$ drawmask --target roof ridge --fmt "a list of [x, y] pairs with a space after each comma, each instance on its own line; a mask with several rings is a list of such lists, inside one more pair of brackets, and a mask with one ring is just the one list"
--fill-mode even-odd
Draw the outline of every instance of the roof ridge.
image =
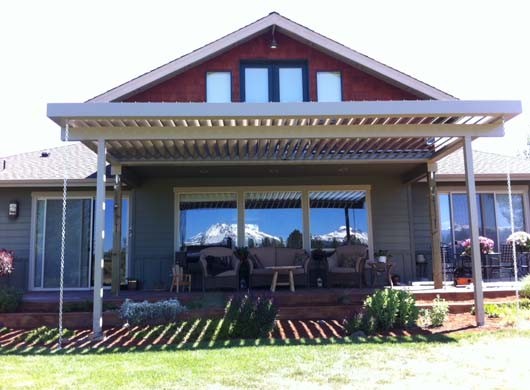
[[329, 55], [335, 53], [336, 57], [351, 66], [357, 65], [360, 69], [382, 79], [408, 90], [414, 91], [418, 96], [444, 100], [452, 100], [456, 97], [416, 78], [385, 64], [321, 34], [276, 12], [272, 12], [267, 15], [255, 21], [181, 56], [114, 87], [86, 101], [87, 102], [108, 102], [129, 97], [142, 90], [155, 85], [190, 67], [195, 66], [200, 63], [248, 40], [270, 27], [275, 25], [295, 39], [314, 43], [316, 47]]
[[[73, 141], [69, 144], [67, 145], [53, 146], [55, 147], [46, 148], [18, 153], [12, 154], [5, 156], [0, 156], [0, 159], [12, 158], [14, 157], [37, 153], [42, 152], [50, 152], [59, 149], [63, 149], [70, 148], [75, 146], [82, 145], [86, 147], [82, 142], [78, 141]], [[89, 148], [86, 149], [90, 150]]]

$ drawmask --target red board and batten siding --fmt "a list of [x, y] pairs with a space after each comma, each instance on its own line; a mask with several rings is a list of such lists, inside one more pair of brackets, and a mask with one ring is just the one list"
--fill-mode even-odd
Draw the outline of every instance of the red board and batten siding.
[[320, 51], [277, 32], [276, 37], [278, 44], [278, 49], [270, 49], [270, 32], [267, 32], [224, 53], [183, 72], [159, 84], [126, 99], [129, 102], [204, 102], [206, 98], [205, 74], [209, 71], [231, 71], [232, 79], [232, 101], [239, 102], [240, 98], [239, 72], [240, 60], [307, 60], [309, 73], [309, 93], [311, 101], [316, 101], [316, 71], [340, 71], [342, 76], [343, 100], [348, 101], [371, 100], [417, 100], [421, 98], [359, 70]]

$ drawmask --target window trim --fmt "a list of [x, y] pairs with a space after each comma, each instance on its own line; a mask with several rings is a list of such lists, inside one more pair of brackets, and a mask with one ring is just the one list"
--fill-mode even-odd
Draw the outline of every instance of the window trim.
[[318, 74], [321, 73], [338, 73], [340, 76], [340, 102], [344, 101], [343, 75], [341, 70], [331, 70], [324, 69], [320, 70], [316, 70], [315, 73], [315, 81], [314, 79], [315, 84], [315, 88], [316, 94], [315, 98], [317, 102], [319, 102], [318, 95]]
[[[36, 253], [35, 248], [37, 236], [37, 226], [36, 222], [37, 214], [37, 204], [38, 200], [62, 200], [62, 193], [54, 191], [55, 192], [31, 192], [31, 218], [30, 241], [29, 256], [28, 279], [28, 291], [56, 291], [60, 288], [52, 287], [43, 287], [43, 281], [41, 281], [41, 287], [34, 287], [35, 278], [34, 275], [36, 263]], [[132, 208], [131, 195], [128, 191], [124, 191], [121, 196], [128, 201], [128, 216], [129, 214], [127, 233], [128, 237], [127, 244], [126, 259], [125, 263], [126, 267], [124, 275], [129, 276], [131, 251], [132, 246], [130, 232], [132, 224]], [[96, 196], [95, 192], [83, 191], [79, 191], [67, 196], [68, 199], [91, 199], [92, 203], [91, 210], [92, 214], [91, 223], [91, 232], [92, 238], [94, 233], [93, 228], [94, 220], [93, 206]], [[64, 291], [93, 291], [93, 286], [87, 287], [65, 287]], [[106, 191], [105, 200], [113, 200], [114, 196], [113, 191]], [[93, 266], [90, 263], [88, 277], [90, 282], [92, 278]], [[90, 248], [91, 258], [93, 253], [93, 241], [91, 238], [90, 243]], [[111, 286], [104, 286], [103, 289], [111, 289]]]
[[245, 68], [253, 68], [268, 69], [269, 85], [269, 102], [279, 102], [279, 93], [280, 89], [279, 80], [279, 68], [291, 68], [300, 67], [302, 70], [302, 92], [303, 102], [309, 102], [309, 91], [308, 68], [308, 64], [306, 60], [241, 60], [239, 65], [240, 91], [240, 102], [246, 102], [245, 93]]
[[229, 92], [230, 98], [229, 102], [225, 103], [229, 103], [233, 102], [233, 78], [232, 71], [230, 70], [220, 70], [213, 69], [205, 71], [204, 77], [205, 81], [204, 90], [204, 101], [208, 103], [208, 98], [207, 100], [208, 92], [208, 74], [211, 73], [228, 73], [229, 75], [229, 86], [230, 90]]

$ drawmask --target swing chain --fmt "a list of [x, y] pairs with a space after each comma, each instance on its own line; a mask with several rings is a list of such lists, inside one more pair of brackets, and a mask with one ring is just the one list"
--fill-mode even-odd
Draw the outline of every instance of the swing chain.
[[[65, 248], [66, 238], [66, 222], [67, 200], [67, 177], [68, 179], [67, 170], [68, 164], [66, 159], [63, 164], [64, 173], [63, 180], [62, 209], [61, 234], [60, 268], [59, 304], [59, 327], [58, 350], [62, 349], [63, 337], [63, 301], [64, 279]], [[68, 143], [69, 137], [69, 124], [67, 121], [64, 130], [64, 141]]]
[[[514, 270], [514, 274], [516, 295], [516, 304], [517, 316], [518, 318], [519, 306], [519, 290], [517, 282], [518, 282], [518, 275], [517, 260], [516, 247], [515, 240], [512, 240], [512, 257]], [[514, 216], [512, 196], [511, 180], [510, 169], [508, 165], [507, 172], [507, 184], [509, 204], [510, 214], [510, 219], [511, 231], [512, 237], [515, 229], [514, 224]]]

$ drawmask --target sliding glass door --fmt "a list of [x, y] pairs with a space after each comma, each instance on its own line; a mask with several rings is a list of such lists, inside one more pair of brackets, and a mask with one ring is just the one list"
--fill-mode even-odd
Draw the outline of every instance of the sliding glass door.
[[[68, 226], [65, 238], [64, 288], [79, 288], [88, 287], [90, 272], [91, 249], [92, 199], [70, 199], [67, 203], [66, 225]], [[61, 243], [62, 199], [38, 199], [37, 204], [37, 238], [35, 254], [35, 268], [34, 287], [47, 288], [59, 288]]]
[[[93, 197], [68, 198], [67, 204], [64, 259], [65, 263], [64, 272], [64, 287], [70, 289], [78, 289], [89, 288], [93, 283], [92, 279], [93, 259], [93, 235], [94, 201]], [[60, 277], [60, 265], [62, 225], [62, 199], [47, 197], [36, 199], [34, 255], [33, 260], [33, 280], [32, 289], [59, 289]], [[114, 201], [109, 199], [106, 203], [106, 216], [104, 248], [104, 284], [109, 285], [111, 281], [111, 256], [113, 237], [114, 209]], [[123, 198], [122, 227], [122, 248], [120, 269], [121, 273], [120, 278], [123, 282], [126, 275], [127, 242], [129, 221], [128, 200]]]

